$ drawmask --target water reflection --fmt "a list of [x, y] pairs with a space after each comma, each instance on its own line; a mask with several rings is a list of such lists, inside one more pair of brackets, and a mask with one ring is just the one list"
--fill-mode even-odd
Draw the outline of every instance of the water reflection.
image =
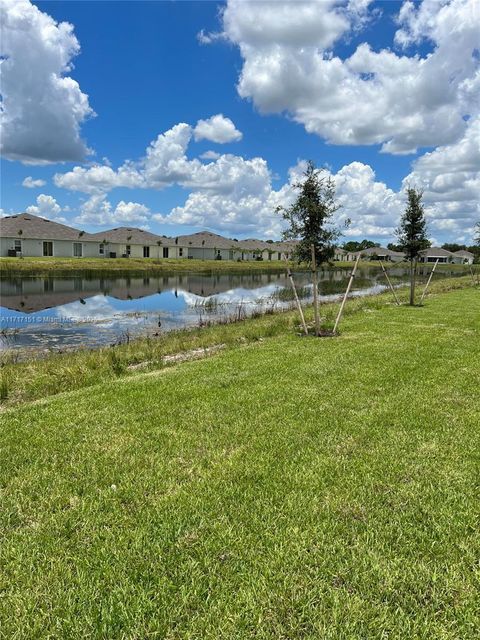
[[[77, 274], [67, 277], [26, 277], [0, 279], [2, 348], [45, 350], [83, 346], [97, 346], [114, 342], [127, 333], [131, 336], [201, 324], [207, 316], [209, 321], [229, 317], [241, 309], [244, 316], [271, 306], [277, 309], [292, 305], [289, 296], [290, 286], [285, 273], [249, 273], [231, 274], [178, 274], [145, 276], [141, 277], [128, 275], [99, 277], [86, 274]], [[337, 295], [345, 289], [349, 274], [346, 269], [323, 269], [319, 275], [321, 297], [325, 299]], [[386, 285], [382, 273], [376, 268], [359, 269], [352, 290], [358, 294], [381, 290]], [[306, 300], [311, 296], [310, 273], [296, 273], [295, 280]], [[395, 283], [400, 283], [408, 277], [405, 269], [395, 267], [388, 272]]]

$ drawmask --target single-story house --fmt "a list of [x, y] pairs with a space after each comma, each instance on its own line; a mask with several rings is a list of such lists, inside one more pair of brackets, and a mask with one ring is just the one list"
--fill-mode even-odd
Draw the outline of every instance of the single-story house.
[[419, 252], [419, 261], [425, 263], [435, 263], [438, 259], [439, 263], [460, 263], [460, 258], [455, 258], [454, 254], [447, 250], [441, 248], [435, 247], [431, 247], [426, 249]]
[[460, 251], [453, 252], [453, 254], [457, 259], [461, 260], [460, 264], [473, 264], [475, 258], [474, 254], [466, 250], [458, 250]]
[[99, 243], [99, 252], [98, 257], [113, 257], [154, 258], [158, 259], [165, 258], [187, 258], [187, 247], [178, 241], [178, 239], [162, 236], [134, 227], [120, 227], [89, 235]]
[[40, 257], [44, 256], [65, 257], [98, 257], [99, 243], [87, 233], [60, 223], [48, 220], [32, 214], [23, 213], [17, 215], [7, 216], [0, 219], [0, 256], [19, 256]]
[[384, 247], [373, 247], [360, 251], [362, 258], [368, 260], [379, 260], [393, 262], [402, 262], [405, 258], [405, 254], [402, 252], [396, 252]]
[[347, 259], [347, 251], [339, 247], [335, 247], [334, 257], [334, 261], [346, 261]]
[[213, 260], [235, 260], [239, 257], [237, 250], [238, 240], [229, 239], [214, 233], [206, 231], [202, 231], [194, 234], [178, 236], [178, 244], [187, 248], [187, 258]]

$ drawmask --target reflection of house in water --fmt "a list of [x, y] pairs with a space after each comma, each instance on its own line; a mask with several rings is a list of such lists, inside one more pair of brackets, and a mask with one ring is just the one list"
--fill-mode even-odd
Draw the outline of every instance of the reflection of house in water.
[[[113, 278], [87, 277], [77, 276], [73, 277], [13, 278], [0, 280], [0, 288], [1, 306], [13, 310], [25, 313], [33, 313], [101, 295], [108, 296], [121, 300], [138, 299], [166, 292], [180, 293], [185, 292], [201, 297], [207, 297], [236, 289], [252, 290], [272, 283], [281, 287], [290, 286], [284, 273], [250, 274], [216, 274], [212, 275], [192, 274], [183, 274], [143, 277], [122, 276]], [[308, 282], [309, 275], [304, 273], [297, 276], [298, 285], [302, 286]]]

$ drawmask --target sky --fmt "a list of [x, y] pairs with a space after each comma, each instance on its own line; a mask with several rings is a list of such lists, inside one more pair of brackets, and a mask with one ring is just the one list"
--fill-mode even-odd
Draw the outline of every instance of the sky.
[[385, 244], [395, 240], [395, 229], [405, 208], [405, 189], [410, 185], [423, 190], [430, 238], [436, 244], [447, 242], [473, 243], [475, 221], [480, 220], [480, 4], [474, 0], [377, 1], [373, 0], [317, 0], [197, 2], [59, 1], [1, 0], [1, 211], [4, 216], [25, 211], [93, 232], [117, 226], [136, 226], [172, 236], [208, 229], [234, 238], [280, 238], [285, 223], [275, 209], [292, 203], [307, 160], [311, 160], [335, 181], [339, 209], [334, 223], [341, 225], [350, 218], [343, 240], [368, 238]]

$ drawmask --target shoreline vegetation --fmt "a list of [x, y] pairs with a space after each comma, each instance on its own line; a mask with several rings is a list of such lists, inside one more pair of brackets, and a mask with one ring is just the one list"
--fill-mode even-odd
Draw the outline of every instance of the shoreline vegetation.
[[[172, 259], [136, 258], [0, 258], [0, 273], [3, 277], [21, 275], [31, 275], [62, 276], [80, 272], [91, 273], [128, 273], [132, 274], [188, 272], [201, 273], [265, 271], [280, 272], [285, 271], [287, 264], [283, 261], [246, 261], [242, 262], [223, 260]], [[300, 266], [298, 270], [306, 270], [307, 266]]]
[[[107, 347], [52, 353], [41, 358], [21, 361], [14, 350], [6, 351], [0, 356], [0, 402], [5, 406], [36, 400], [64, 391], [76, 390], [123, 377], [131, 377], [140, 372], [159, 370], [176, 363], [175, 356], [204, 349], [233, 348], [276, 336], [301, 332], [298, 312], [292, 306], [289, 310], [269, 310], [249, 318], [233, 316], [222, 321], [207, 322], [202, 326], [161, 333], [156, 336], [140, 337]], [[345, 317], [363, 311], [374, 311], [394, 304], [390, 290], [379, 294], [349, 298], [345, 308]], [[471, 277], [466, 275], [453, 278], [440, 279], [432, 284], [424, 304], [433, 296], [457, 289], [473, 287]], [[331, 329], [340, 304], [339, 300], [321, 304], [322, 328]], [[306, 305], [304, 309], [306, 322], [313, 323], [313, 305]], [[407, 291], [403, 288], [397, 288], [397, 293], [402, 303], [406, 302]]]
[[[15, 405], [2, 411], [0, 446], [2, 597], [0, 601], [0, 624], [4, 638], [202, 638], [212, 640], [254, 637], [259, 639], [430, 638], [472, 638], [478, 636], [478, 451], [480, 447], [478, 389], [480, 355], [479, 292], [468, 277], [434, 282], [423, 307], [395, 306], [390, 295], [350, 300], [338, 339], [298, 338], [298, 315], [290, 312], [138, 342], [102, 351], [55, 356], [45, 361], [3, 367]], [[160, 364], [165, 355], [218, 345], [211, 357], [167, 367]], [[327, 323], [339, 306], [331, 304], [320, 307]], [[133, 363], [154, 362], [143, 369], [128, 369]]]
[[[223, 272], [228, 273], [266, 271], [278, 273], [286, 270], [287, 266], [297, 271], [310, 271], [309, 265], [280, 261], [245, 261], [178, 259], [127, 258], [50, 258], [0, 258], [0, 277], [33, 276], [52, 276], [61, 277], [76, 273], [107, 274], [120, 274], [127, 273], [131, 274], [160, 273], [214, 273]], [[352, 269], [354, 262], [338, 261], [319, 266], [319, 270], [327, 268]], [[439, 264], [436, 270], [450, 269], [467, 271], [469, 267], [465, 265], [449, 264]], [[358, 263], [360, 267], [374, 267], [381, 268], [380, 261], [376, 260], [363, 260]], [[387, 269], [397, 267], [404, 268], [409, 264], [405, 262], [389, 263], [383, 263]], [[432, 267], [432, 263], [420, 263], [419, 268]]]

